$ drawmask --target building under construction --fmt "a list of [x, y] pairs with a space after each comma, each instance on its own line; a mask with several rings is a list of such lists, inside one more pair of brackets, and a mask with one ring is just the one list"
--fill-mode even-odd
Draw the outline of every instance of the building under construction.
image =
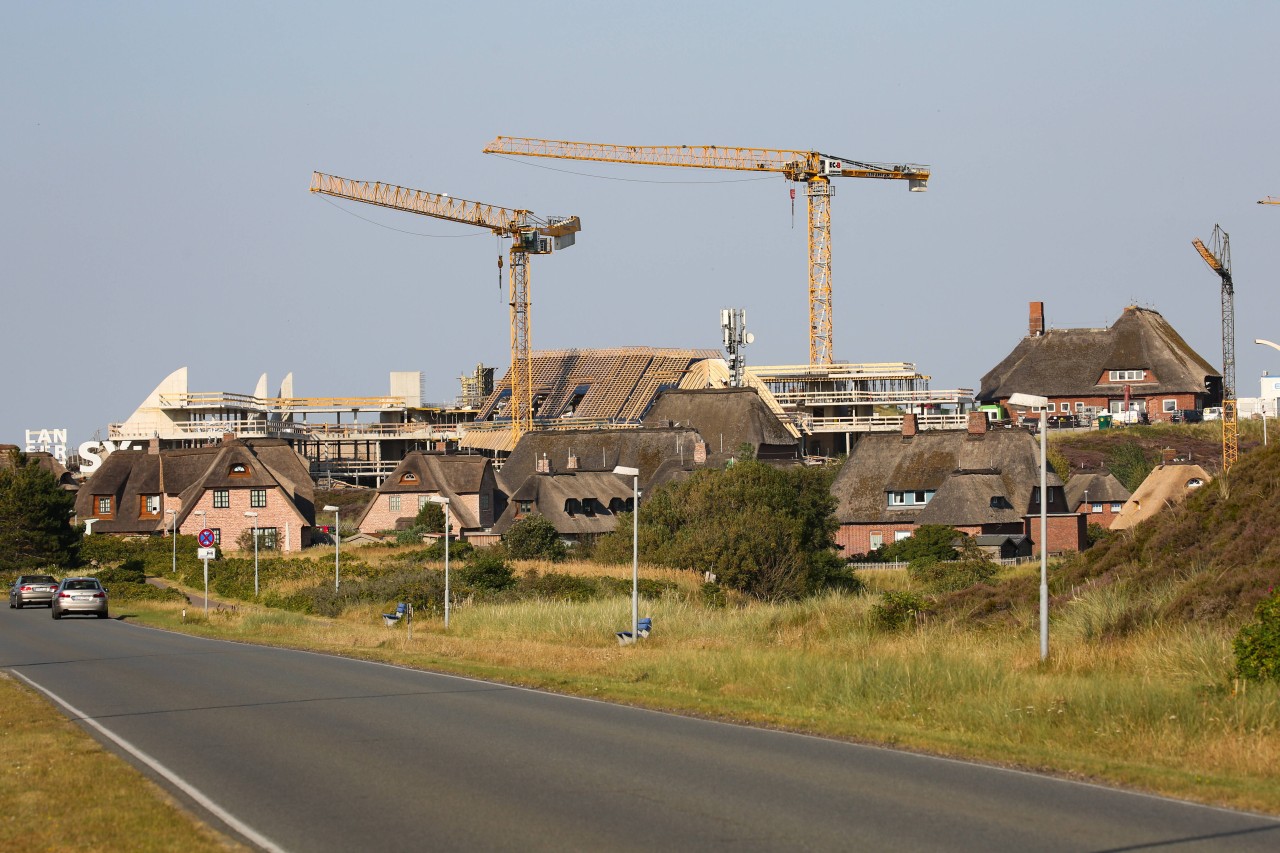
[[[460, 380], [462, 393], [453, 403], [434, 405], [423, 401], [421, 372], [392, 372], [388, 394], [381, 396], [295, 397], [291, 373], [271, 396], [264, 375], [252, 394], [190, 391], [186, 367], [168, 375], [125, 421], [110, 425], [109, 437], [114, 443], [158, 440], [164, 448], [204, 446], [232, 433], [240, 438], [283, 438], [308, 460], [313, 477], [375, 486], [412, 450], [456, 450], [492, 456], [498, 464], [514, 449], [508, 409], [511, 387], [508, 375], [494, 383], [492, 368], [481, 366]], [[786, 430], [798, 439], [803, 456], [822, 457], [846, 454], [860, 433], [900, 430], [903, 413], [914, 413], [922, 428], [958, 427], [974, 397], [969, 389], [930, 391], [928, 378], [909, 363], [838, 364], [745, 368], [742, 383], [754, 389]], [[626, 348], [535, 351], [530, 359], [535, 430], [639, 427], [664, 390], [725, 388], [733, 383], [730, 367], [715, 349]]]

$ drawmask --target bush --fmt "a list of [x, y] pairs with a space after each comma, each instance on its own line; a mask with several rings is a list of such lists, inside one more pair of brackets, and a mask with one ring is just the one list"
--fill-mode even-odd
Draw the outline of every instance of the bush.
[[977, 557], [958, 561], [941, 561], [930, 557], [914, 561], [908, 565], [908, 574], [912, 581], [918, 583], [931, 593], [940, 593], [960, 590], [982, 583], [989, 583], [998, 572], [998, 566], [990, 560]]
[[871, 607], [870, 615], [873, 628], [880, 631], [893, 632], [901, 629], [916, 620], [925, 610], [925, 601], [919, 596], [911, 592], [887, 591], [882, 596], [882, 600]]
[[[250, 527], [243, 530], [236, 541], [237, 547], [243, 552], [251, 554], [254, 552], [254, 528]], [[267, 540], [262, 534], [262, 528], [258, 528], [258, 542], [257, 549], [259, 553], [269, 551], [274, 551], [278, 549], [278, 539], [273, 543], [269, 545]]]
[[516, 578], [503, 553], [497, 548], [487, 548], [473, 553], [471, 557], [459, 571], [459, 575], [465, 584], [478, 590], [491, 591], [503, 591], [516, 585]]
[[503, 537], [503, 542], [511, 556], [516, 559], [545, 559], [553, 561], [563, 560], [566, 555], [566, 548], [552, 522], [544, 516], [535, 514], [524, 517], [512, 524]]
[[949, 561], [957, 559], [960, 555], [953, 543], [968, 538], [953, 527], [942, 525], [921, 525], [907, 538], [885, 545], [873, 552], [876, 560], [882, 562], [913, 562], [926, 559]]
[[445, 513], [443, 508], [439, 503], [427, 502], [419, 510], [415, 518], [413, 527], [422, 529], [425, 533], [434, 534], [444, 534], [445, 520]]
[[1256, 680], [1280, 680], [1280, 595], [1273, 594], [1255, 607], [1255, 621], [1243, 627], [1237, 635], [1233, 643], [1237, 673], [1243, 677]]
[[530, 570], [519, 580], [518, 589], [522, 596], [526, 595], [567, 602], [582, 602], [597, 598], [601, 593], [601, 586], [592, 579], [580, 576], [557, 573], [549, 573], [541, 575], [535, 570]]

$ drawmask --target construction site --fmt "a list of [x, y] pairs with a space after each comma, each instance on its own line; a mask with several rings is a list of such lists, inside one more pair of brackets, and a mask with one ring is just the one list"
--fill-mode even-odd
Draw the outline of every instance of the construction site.
[[192, 391], [185, 366], [166, 376], [128, 418], [108, 428], [112, 443], [156, 441], [164, 448], [202, 446], [225, 437], [284, 439], [307, 459], [314, 478], [375, 486], [413, 450], [483, 453], [499, 465], [531, 431], [640, 428], [663, 391], [751, 387], [797, 443], [799, 458], [812, 462], [847, 453], [862, 433], [900, 431], [904, 414], [914, 415], [922, 428], [960, 427], [974, 403], [972, 389], [931, 389], [930, 378], [910, 362], [844, 363], [834, 358], [831, 265], [831, 180], [837, 177], [903, 181], [912, 193], [926, 189], [929, 167], [910, 164], [867, 163], [810, 151], [746, 148], [673, 146], [641, 147], [498, 136], [485, 153], [669, 167], [775, 173], [806, 188], [808, 242], [808, 359], [792, 365], [748, 366], [743, 348], [752, 341], [741, 309], [722, 310], [719, 347], [534, 350], [529, 291], [532, 258], [571, 248], [583, 228], [577, 216], [545, 216], [422, 190], [314, 173], [310, 189], [313, 193], [486, 229], [509, 243], [506, 255], [511, 357], [504, 370], [480, 365], [460, 378], [459, 396], [449, 404], [424, 401], [422, 372], [390, 372], [387, 393], [320, 398], [294, 395], [292, 373], [271, 394], [264, 374], [252, 393]]

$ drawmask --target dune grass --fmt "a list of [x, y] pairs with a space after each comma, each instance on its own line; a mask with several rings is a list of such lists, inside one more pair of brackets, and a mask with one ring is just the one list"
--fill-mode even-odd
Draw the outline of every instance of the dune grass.
[[[0, 849], [14, 853], [55, 850], [136, 851], [224, 851], [245, 849], [216, 834], [177, 806], [166, 794], [123, 760], [111, 754], [36, 693], [6, 675], [0, 673], [0, 765], [0, 803], [4, 803], [4, 819], [0, 821]], [[57, 820], [58, 814], [74, 812], [74, 819]]]
[[[1229, 631], [1217, 625], [1161, 624], [1155, 616], [1161, 593], [1116, 586], [1086, 592], [1052, 612], [1050, 661], [1040, 663], [1036, 612], [1015, 613], [1007, 625], [981, 628], [939, 620], [894, 634], [872, 631], [868, 614], [880, 591], [911, 587], [903, 570], [864, 571], [868, 595], [830, 594], [798, 602], [767, 604], [731, 599], [728, 606], [710, 606], [699, 597], [700, 577], [645, 567], [645, 577], [668, 577], [675, 585], [660, 597], [643, 601], [641, 614], [653, 617], [656, 632], [637, 646], [619, 647], [613, 632], [630, 626], [630, 597], [618, 596], [578, 603], [532, 600], [458, 605], [446, 634], [439, 618], [419, 618], [410, 637], [404, 625], [386, 628], [378, 615], [387, 606], [355, 605], [334, 620], [247, 606], [180, 625], [170, 604], [138, 603], [141, 621], [213, 636], [346, 654], [664, 709], [1058, 772], [1228, 806], [1280, 814], [1280, 685], [1241, 684], [1233, 678]], [[629, 577], [630, 568], [581, 563], [518, 567]]]

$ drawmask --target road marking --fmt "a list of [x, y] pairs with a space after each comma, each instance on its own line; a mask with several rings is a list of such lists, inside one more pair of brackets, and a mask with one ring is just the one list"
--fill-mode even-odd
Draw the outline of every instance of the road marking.
[[38, 684], [16, 669], [9, 669], [13, 674], [60, 706], [75, 719], [85, 723], [165, 779], [227, 825], [257, 846], [274, 853], [285, 853], [285, 849], [233, 816], [198, 789], [154, 758], [105, 727], [51, 691]]

